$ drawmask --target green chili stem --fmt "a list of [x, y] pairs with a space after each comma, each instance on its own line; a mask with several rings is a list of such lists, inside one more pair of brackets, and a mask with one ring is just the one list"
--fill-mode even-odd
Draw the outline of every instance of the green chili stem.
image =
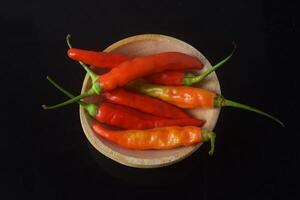
[[46, 109], [52, 109], [61, 107], [71, 104], [80, 100], [83, 98], [94, 95], [95, 93], [93, 89], [90, 89], [88, 92], [84, 93], [73, 98], [61, 103], [51, 106], [42, 105], [43, 108]]
[[221, 96], [217, 96], [215, 99], [215, 107], [225, 107], [223, 106], [235, 107], [241, 109], [247, 110], [267, 117], [273, 120], [278, 123], [283, 127], [285, 126], [284, 123], [277, 118], [271, 115], [256, 108], [243, 104], [233, 101], [225, 99]]
[[73, 98], [69, 100], [53, 106], [49, 106], [43, 105], [42, 107], [45, 109], [52, 109], [62, 107], [78, 101], [86, 97], [91, 96], [95, 94], [101, 94], [102, 90], [99, 84], [98, 83], [94, 83], [96, 84], [93, 84], [92, 88], [91, 88], [86, 92]]
[[[79, 104], [89, 113], [89, 115], [93, 117], [96, 116], [98, 108], [98, 106], [94, 104], [87, 103], [79, 100], [80, 101], [75, 101]], [[75, 98], [73, 97], [75, 96], [66, 90], [52, 79], [51, 77], [47, 76], [47, 80], [54, 86], [63, 93], [67, 96], [71, 98]], [[44, 108], [47, 109], [47, 108], [48, 107]], [[50, 109], [49, 107], [48, 109]]]
[[[75, 96], [69, 92], [67, 91], [63, 88], [57, 83], [49, 76], [46, 77], [49, 82], [58, 89], [62, 92], [67, 96], [70, 98], [74, 98]], [[86, 102], [84, 102], [78, 101], [79, 104], [84, 103]]]
[[211, 150], [210, 148], [209, 154], [210, 156], [213, 155], [215, 147], [215, 142], [216, 134], [214, 132], [207, 130], [202, 130], [202, 134], [203, 142], [208, 141], [210, 141], [211, 145]]
[[204, 79], [210, 74], [216, 70], [229, 60], [232, 56], [236, 49], [236, 44], [234, 43], [233, 42], [234, 48], [230, 54], [229, 56], [228, 56], [224, 59], [212, 67], [207, 70], [203, 73], [197, 76], [191, 77], [188, 73], [188, 75], [184, 77], [183, 82], [184, 85], [189, 86], [202, 81]]
[[92, 81], [92, 83], [98, 82], [97, 81], [99, 77], [96, 73], [91, 70], [87, 65], [80, 61], [79, 62], [79, 63], [84, 69], [90, 77]]
[[[59, 104], [51, 106], [42, 105], [43, 108], [46, 109], [52, 109], [62, 107], [68, 105], [72, 103], [76, 102], [80, 103], [78, 101], [86, 97], [91, 96], [95, 94], [99, 94], [102, 93], [102, 89], [98, 81], [97, 81], [99, 76], [96, 74], [91, 70], [90, 70], [88, 66], [81, 62], [79, 62], [84, 68], [88, 74], [91, 78], [93, 83], [91, 88], [86, 92], [73, 98]], [[71, 41], [70, 43], [71, 36], [69, 33], [66, 37], [66, 40], [69, 47], [72, 48]], [[54, 86], [58, 86], [58, 84], [54, 84]], [[52, 80], [47, 79], [51, 82], [50, 80]], [[66, 95], [68, 94], [66, 93], [65, 93]], [[70, 94], [69, 92], [68, 95]], [[63, 91], [62, 89], [61, 91]]]
[[[97, 80], [99, 76], [95, 73], [84, 63], [80, 61], [79, 62], [80, 64], [88, 74], [92, 80], [92, 81], [94, 84]], [[71, 38], [71, 36], [69, 33], [66, 37], [67, 45], [68, 43], [69, 48], [72, 48], [71, 41], [70, 42]]]
[[70, 49], [73, 48], [70, 41], [71, 37], [71, 35], [69, 34], [67, 34], [66, 39], [68, 46]]

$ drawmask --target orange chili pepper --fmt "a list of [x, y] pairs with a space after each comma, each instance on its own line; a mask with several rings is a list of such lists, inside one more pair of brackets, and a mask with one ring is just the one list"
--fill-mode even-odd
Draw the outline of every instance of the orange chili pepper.
[[278, 123], [282, 126], [284, 126], [283, 122], [276, 118], [258, 109], [240, 103], [225, 99], [224, 97], [206, 89], [198, 88], [183, 86], [162, 86], [153, 84], [149, 84], [142, 81], [134, 81], [126, 85], [126, 88], [143, 94], [157, 98], [182, 108], [202, 108], [206, 109], [211, 108], [217, 108], [227, 106], [234, 107], [254, 112], [272, 119]]
[[97, 123], [95, 123], [91, 126], [95, 133], [125, 148], [130, 149], [138, 150], [159, 149], [171, 149], [183, 146], [188, 146], [197, 144], [197, 143], [209, 141], [211, 142], [211, 150], [209, 151], [209, 155], [212, 155], [214, 151], [214, 146], [216, 134], [212, 132], [207, 130], [203, 130], [198, 127], [192, 126], [187, 126], [183, 127], [175, 126], [156, 128], [152, 129], [140, 130], [110, 130]]

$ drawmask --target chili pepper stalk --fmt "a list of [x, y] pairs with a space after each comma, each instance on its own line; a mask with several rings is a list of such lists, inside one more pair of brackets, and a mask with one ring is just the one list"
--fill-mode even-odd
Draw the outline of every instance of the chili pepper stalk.
[[118, 131], [106, 129], [101, 124], [96, 123], [91, 126], [95, 133], [123, 147], [129, 149], [138, 150], [142, 150], [157, 149], [155, 150], [171, 149], [183, 146], [188, 146], [196, 144], [202, 142], [206, 142], [210, 141], [211, 145], [211, 148], [208, 155], [213, 155], [215, 146], [215, 141], [216, 135], [214, 132], [207, 130], [202, 130], [198, 127], [192, 126], [178, 127], [180, 126], [163, 127], [151, 129], [141, 130], [118, 130]]
[[226, 99], [222, 96], [211, 91], [205, 89], [183, 86], [163, 86], [152, 84], [146, 83], [142, 81], [134, 81], [127, 84], [126, 87], [127, 89], [157, 98], [177, 106], [181, 108], [190, 108], [188, 109], [197, 108], [201, 108], [208, 109], [212, 108], [229, 107], [235, 107], [241, 109], [247, 110], [267, 117], [277, 122], [282, 126], [285, 124], [275, 117], [271, 115], [256, 108], [243, 104], [233, 101]]

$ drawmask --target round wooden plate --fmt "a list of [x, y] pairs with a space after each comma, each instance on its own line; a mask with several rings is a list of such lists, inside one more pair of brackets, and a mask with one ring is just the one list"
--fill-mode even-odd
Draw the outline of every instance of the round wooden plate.
[[[100, 152], [106, 156], [117, 162], [128, 166], [140, 168], [155, 168], [170, 165], [187, 157], [197, 150], [201, 145], [202, 143], [193, 146], [185, 147], [169, 150], [153, 150], [141, 151], [125, 149], [114, 144], [109, 141], [94, 134], [94, 133], [90, 126], [93, 121], [86, 113], [83, 108], [80, 107], [80, 119], [85, 134], [90, 143]], [[178, 39], [168, 36], [156, 34], [144, 34], [142, 35], [133, 36], [119, 41], [106, 48], [104, 52], [112, 52], [124, 54], [132, 56], [141, 56], [170, 51], [175, 51], [185, 53], [199, 58], [204, 64], [203, 71], [212, 66], [211, 65], [208, 60], [196, 49], [190, 45]], [[220, 109], [209, 109], [205, 110], [195, 109], [187, 111], [197, 118], [206, 119], [205, 129], [213, 130], [217, 121], [219, 115]], [[213, 73], [207, 77], [206, 80], [199, 84], [193, 87], [202, 87], [221, 94], [219, 82], [215, 73]], [[82, 93], [91, 87], [91, 80], [86, 74], [82, 88]], [[86, 101], [94, 101], [91, 98]], [[196, 71], [199, 73], [202, 71]]]

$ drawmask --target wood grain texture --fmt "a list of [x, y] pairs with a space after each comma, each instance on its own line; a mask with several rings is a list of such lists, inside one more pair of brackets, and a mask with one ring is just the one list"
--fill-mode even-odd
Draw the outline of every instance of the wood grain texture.
[[[118, 146], [105, 139], [95, 135], [90, 125], [93, 119], [92, 119], [85, 113], [84, 109], [80, 107], [80, 118], [83, 130], [90, 143], [100, 152], [106, 156], [117, 162], [128, 166], [140, 168], [153, 168], [166, 166], [177, 162], [187, 157], [197, 150], [202, 144], [202, 143], [193, 146], [185, 147], [169, 150], [150, 150], [144, 151], [128, 150]], [[111, 52], [120, 53], [133, 56], [138, 56], [147, 55], [169, 51], [177, 51], [198, 57], [203, 62], [204, 66], [203, 71], [212, 66], [211, 65], [208, 60], [196, 49], [190, 45], [182, 41], [172, 37], [156, 34], [145, 34], [141, 35], [133, 36], [119, 41], [106, 48], [104, 51]], [[194, 117], [204, 119], [207, 121], [204, 128], [211, 130], [213, 130], [216, 124], [219, 115], [220, 109], [209, 109], [205, 110], [195, 109], [188, 110]], [[199, 84], [193, 87], [202, 87], [216, 92], [221, 94], [219, 82], [215, 72], [207, 77], [206, 80]], [[86, 91], [91, 85], [91, 79], [86, 74], [82, 88], [82, 93]], [[91, 98], [86, 101], [93, 101], [93, 99]], [[197, 72], [202, 72], [198, 70]]]

